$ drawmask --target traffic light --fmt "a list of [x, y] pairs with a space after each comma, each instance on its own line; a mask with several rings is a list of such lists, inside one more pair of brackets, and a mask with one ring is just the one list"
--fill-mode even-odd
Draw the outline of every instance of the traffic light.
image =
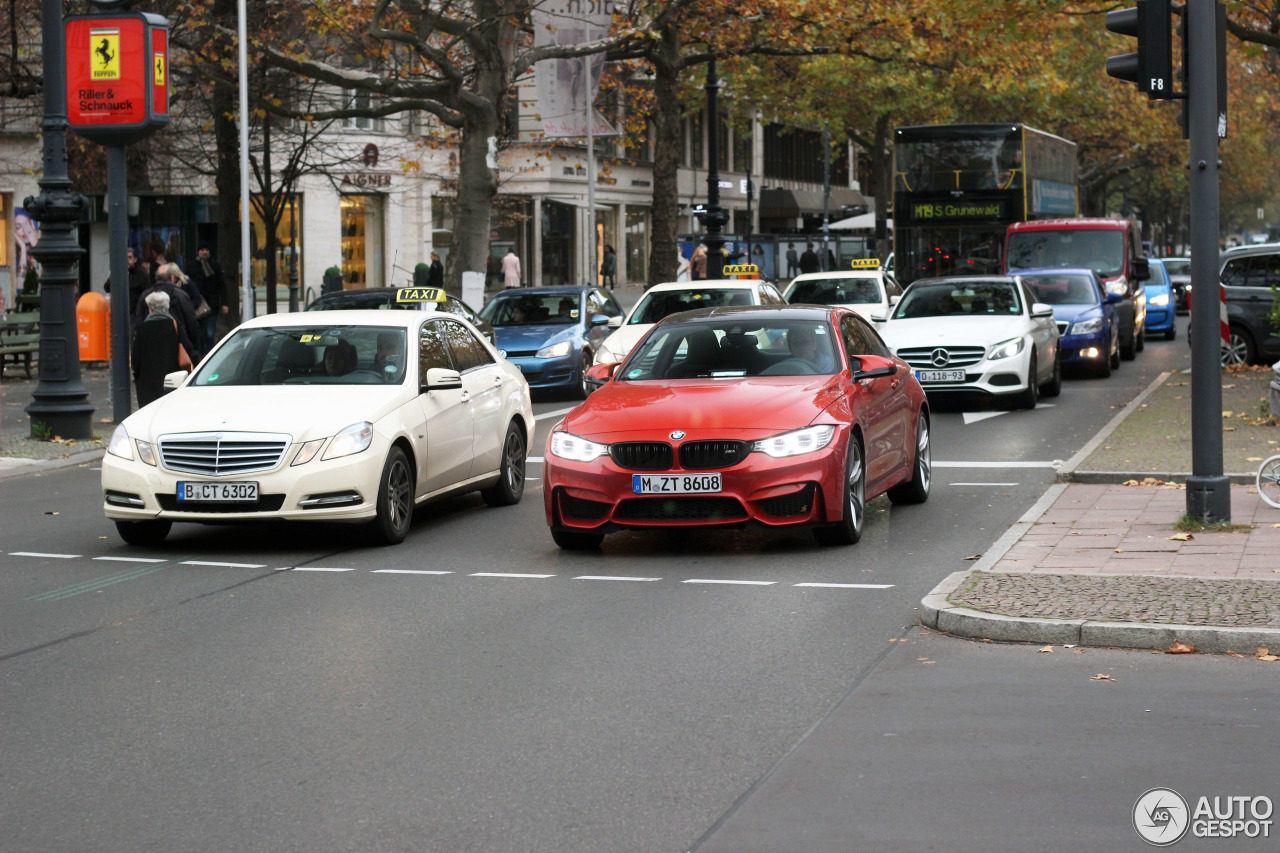
[[1136, 7], [1109, 12], [1106, 16], [1107, 31], [1138, 38], [1137, 52], [1109, 57], [1106, 63], [1106, 71], [1109, 76], [1136, 83], [1140, 92], [1146, 92], [1151, 99], [1171, 98], [1173, 91], [1170, 21], [1171, 5], [1170, 0], [1137, 0]]

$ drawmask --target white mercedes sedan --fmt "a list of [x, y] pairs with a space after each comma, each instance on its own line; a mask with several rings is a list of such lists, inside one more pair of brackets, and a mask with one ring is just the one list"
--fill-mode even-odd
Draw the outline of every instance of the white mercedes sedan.
[[407, 536], [416, 506], [443, 496], [478, 490], [489, 505], [513, 505], [523, 497], [527, 451], [536, 428], [528, 385], [520, 373], [465, 320], [440, 313], [347, 311], [267, 315], [246, 322], [231, 333], [189, 374], [171, 374], [165, 381], [179, 387], [125, 419], [113, 434], [102, 467], [103, 508], [126, 542], [139, 545], [162, 542], [174, 522], [219, 523], [274, 519], [360, 523], [377, 543], [396, 544]]
[[912, 282], [878, 331], [889, 346], [912, 367], [918, 380], [927, 393], [958, 391], [980, 392], [996, 397], [1009, 397], [1021, 408], [1034, 408], [1041, 394], [1050, 397], [1060, 394], [1059, 332], [1050, 306], [1035, 302], [1027, 286], [1016, 276], [926, 278]]

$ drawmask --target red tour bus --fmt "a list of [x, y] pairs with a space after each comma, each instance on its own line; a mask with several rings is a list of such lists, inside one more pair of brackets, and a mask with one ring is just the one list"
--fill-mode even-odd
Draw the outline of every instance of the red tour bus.
[[1132, 360], [1143, 347], [1145, 328], [1145, 292], [1141, 284], [1150, 274], [1142, 243], [1141, 231], [1136, 221], [1104, 218], [1075, 218], [1012, 223], [1007, 230], [1004, 256], [1004, 272], [1014, 273], [1020, 270], [1052, 268], [1084, 268], [1094, 270], [1103, 284], [1109, 301], [1115, 304], [1120, 320], [1120, 352], [1123, 359]]

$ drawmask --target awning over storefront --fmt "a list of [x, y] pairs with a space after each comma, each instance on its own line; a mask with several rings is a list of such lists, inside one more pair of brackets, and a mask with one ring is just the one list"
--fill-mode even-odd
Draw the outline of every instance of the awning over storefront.
[[[763, 189], [760, 194], [760, 215], [771, 218], [782, 217], [797, 217], [805, 215], [821, 215], [823, 211], [823, 191], [817, 190]], [[870, 206], [866, 198], [857, 191], [847, 188], [832, 188], [829, 203], [827, 207], [829, 214], [840, 215], [842, 208], [849, 206], [860, 206], [866, 209]]]
[[[875, 212], [871, 212], [831, 222], [829, 226], [830, 230], [849, 230], [872, 229], [876, 226], [876, 216]], [[889, 217], [886, 221], [886, 229], [893, 230], [893, 220]]]

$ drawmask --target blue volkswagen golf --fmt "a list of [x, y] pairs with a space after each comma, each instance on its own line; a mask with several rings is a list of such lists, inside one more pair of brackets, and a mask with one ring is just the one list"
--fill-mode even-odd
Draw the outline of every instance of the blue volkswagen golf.
[[624, 313], [612, 294], [598, 287], [564, 286], [560, 287], [514, 288], [498, 293], [481, 309], [480, 316], [494, 328], [497, 348], [505, 352], [507, 359], [519, 367], [531, 389], [552, 388], [576, 389], [584, 398], [589, 392], [584, 372], [592, 365], [595, 350], [612, 331], [607, 325], [609, 319]]
[[1147, 336], [1163, 335], [1166, 340], [1173, 340], [1176, 336], [1175, 316], [1176, 310], [1176, 298], [1167, 268], [1161, 259], [1149, 258], [1150, 277], [1145, 283], [1147, 306], [1145, 331]]
[[1101, 377], [1108, 377], [1112, 370], [1120, 366], [1119, 341], [1119, 322], [1114, 304], [1121, 299], [1120, 295], [1107, 295], [1095, 273], [1088, 269], [1030, 269], [1015, 273], [1030, 287], [1038, 301], [1050, 305], [1061, 336], [1060, 357], [1064, 366], [1078, 365]]

